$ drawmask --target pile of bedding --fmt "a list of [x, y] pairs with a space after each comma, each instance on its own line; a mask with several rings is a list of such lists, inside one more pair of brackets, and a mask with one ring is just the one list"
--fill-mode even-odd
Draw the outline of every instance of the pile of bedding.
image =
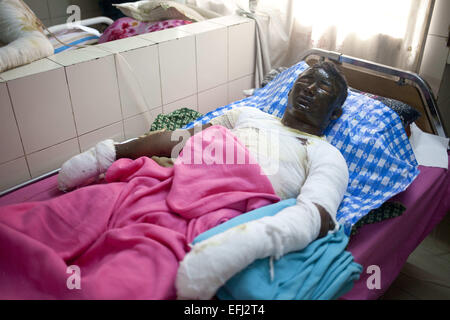
[[218, 14], [208, 10], [198, 8], [194, 6], [184, 5], [174, 1], [137, 1], [116, 4], [104, 3], [102, 5], [120, 10], [122, 16], [109, 25], [101, 35], [96, 29], [83, 26], [75, 25], [69, 27], [55, 34], [58, 40], [52, 35], [47, 37], [55, 48], [55, 54], [63, 51], [77, 49], [76, 45], [89, 45], [117, 40], [157, 31], [159, 31], [208, 19], [218, 17]]
[[174, 1], [138, 1], [119, 4], [113, 4], [113, 6], [120, 10], [125, 17], [119, 19], [106, 29], [99, 41], [101, 43], [148, 33], [163, 30], [212, 18], [219, 16], [212, 12], [192, 6], [184, 5]]

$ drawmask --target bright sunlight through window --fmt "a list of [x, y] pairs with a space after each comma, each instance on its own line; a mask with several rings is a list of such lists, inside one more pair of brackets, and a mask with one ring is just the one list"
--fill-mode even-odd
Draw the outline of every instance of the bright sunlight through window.
[[411, 0], [378, 0], [374, 1], [360, 0], [296, 0], [294, 3], [294, 16], [301, 25], [312, 26], [312, 40], [317, 42], [330, 26], [336, 26], [338, 31], [337, 38], [338, 45], [342, 43], [348, 34], [356, 34], [360, 38], [364, 40], [369, 38], [377, 34], [384, 34], [396, 38], [404, 38], [407, 29], [408, 19], [411, 7]]

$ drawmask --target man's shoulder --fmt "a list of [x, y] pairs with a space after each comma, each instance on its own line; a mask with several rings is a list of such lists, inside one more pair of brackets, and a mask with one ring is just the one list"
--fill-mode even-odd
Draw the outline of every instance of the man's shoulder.
[[336, 157], [344, 159], [342, 152], [335, 146], [329, 142], [325, 139], [315, 139], [313, 143], [312, 144], [310, 139], [309, 144], [308, 144], [310, 148], [309, 149], [318, 151], [319, 153], [323, 155], [327, 154], [331, 157], [336, 158]]
[[232, 114], [239, 115], [241, 118], [244, 117], [247, 119], [262, 120], [275, 119], [279, 119], [274, 116], [267, 113], [255, 107], [251, 107], [244, 106], [236, 108], [230, 110]]
[[325, 136], [321, 136], [321, 137], [307, 134], [305, 137], [308, 141], [308, 145], [311, 147], [322, 149], [322, 150], [327, 149], [334, 151], [340, 151], [328, 141]]
[[259, 109], [259, 108], [247, 106], [242, 106], [235, 109], [242, 111], [240, 112], [252, 113], [264, 115], [270, 116], [271, 115], [267, 113]]

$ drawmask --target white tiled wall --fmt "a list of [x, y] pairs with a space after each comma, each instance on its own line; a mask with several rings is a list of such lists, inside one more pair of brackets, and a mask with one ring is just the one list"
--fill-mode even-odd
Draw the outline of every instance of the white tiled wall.
[[31, 179], [31, 177], [25, 157], [22, 157], [15, 160], [4, 163], [0, 165], [0, 190], [4, 190], [14, 186]]
[[158, 45], [159, 50], [161, 75], [161, 87], [163, 104], [167, 104], [188, 96], [194, 95], [197, 91], [197, 77], [196, 66], [195, 43], [195, 36], [190, 36], [179, 39], [162, 43]]
[[122, 115], [114, 57], [111, 55], [104, 58], [77, 64], [66, 67], [67, 80], [69, 85], [74, 115], [78, 133], [80, 135], [122, 120]]
[[[251, 88], [253, 83], [255, 41], [253, 20], [239, 17], [224, 17], [104, 44], [89, 48], [64, 52], [0, 74], [0, 141], [2, 149], [0, 156], [0, 191], [60, 167], [66, 159], [93, 146], [99, 141], [109, 138], [120, 141], [138, 136], [148, 131], [156, 116], [161, 113], [169, 113], [179, 108], [185, 107], [205, 113], [243, 97], [242, 90]], [[60, 9], [54, 8], [48, 11], [48, 16], [61, 14]], [[48, 0], [48, 5], [59, 2]], [[144, 99], [138, 86], [142, 87]]]
[[422, 61], [419, 74], [429, 83], [434, 93], [437, 98], [438, 106], [443, 124], [447, 134], [450, 134], [450, 104], [450, 100], [444, 95], [448, 92], [449, 84], [449, 77], [444, 77], [444, 71], [448, 68], [450, 61], [450, 51], [447, 45], [450, 28], [450, 0], [436, 0], [431, 21], [430, 26], [426, 40]]
[[[145, 40], [128, 38], [123, 40], [143, 41], [147, 46], [137, 48], [121, 53], [121, 56], [116, 56], [115, 60], [118, 78], [120, 97], [122, 107], [123, 117], [128, 118], [153, 109], [162, 105], [158, 49], [158, 45], [148, 45], [151, 43]], [[111, 43], [124, 41], [120, 40], [111, 42]]]
[[254, 23], [249, 23], [236, 25], [229, 27], [228, 38], [229, 44], [228, 48], [229, 66], [229, 79], [234, 80], [250, 74], [253, 74], [255, 69], [255, 40]]
[[198, 93], [198, 111], [203, 114], [204, 114], [221, 106], [228, 105], [228, 85], [224, 84], [214, 88]]
[[27, 159], [31, 176], [34, 178], [53, 170], [61, 165], [64, 161], [80, 152], [79, 146], [77, 137], [59, 144], [50, 147], [40, 151], [31, 154], [27, 156]]
[[450, 1], [446, 0], [436, 0], [432, 18], [430, 25], [428, 34], [446, 37], [448, 35], [449, 29], [448, 29], [450, 22]]
[[157, 107], [159, 108], [154, 109], [124, 120], [124, 125], [125, 139], [129, 139], [137, 137], [149, 131], [151, 126], [157, 115], [163, 113], [162, 107]]
[[440, 112], [447, 135], [450, 136], [450, 89], [449, 91], [450, 85], [450, 63], [448, 63], [445, 70], [440, 89], [438, 101], [437, 101]]
[[0, 154], [0, 163], [2, 163], [24, 156], [24, 153], [16, 121], [10, 101], [8, 90], [6, 83], [0, 83], [0, 117], [2, 124], [0, 127], [0, 144], [3, 150]]
[[426, 40], [422, 61], [419, 73], [431, 86], [436, 96], [438, 95], [444, 71], [449, 55], [449, 49], [447, 45], [450, 27], [450, 0], [436, 0], [428, 33]]
[[184, 98], [163, 106], [163, 112], [164, 114], [168, 114], [178, 109], [183, 108], [187, 108], [195, 110], [198, 110], [198, 98], [197, 94], [196, 94], [189, 97]]
[[228, 34], [226, 28], [219, 28], [219, 29], [198, 35], [196, 39], [197, 74], [198, 76], [198, 91], [203, 91], [228, 82], [228, 56], [227, 52], [228, 42]]
[[9, 81], [7, 82], [12, 103], [21, 135], [24, 149], [27, 155], [69, 139], [76, 137], [75, 127], [64, 68], [60, 68]]
[[243, 92], [243, 90], [254, 88], [254, 75], [248, 75], [241, 78], [228, 82], [228, 103], [246, 98]]
[[81, 151], [83, 152], [94, 146], [98, 142], [107, 139], [112, 139], [117, 142], [124, 141], [124, 129], [122, 121], [120, 121], [113, 124], [106, 126], [83, 135], [79, 136], [79, 142]]

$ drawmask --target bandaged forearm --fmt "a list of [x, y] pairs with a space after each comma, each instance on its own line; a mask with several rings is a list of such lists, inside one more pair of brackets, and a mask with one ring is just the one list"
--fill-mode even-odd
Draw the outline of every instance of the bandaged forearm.
[[308, 176], [303, 186], [302, 186], [300, 195], [301, 197], [321, 206], [327, 211], [335, 223], [335, 230], [339, 230], [339, 225], [336, 219], [337, 211], [342, 201], [348, 185], [349, 176], [347, 164], [344, 158], [338, 149], [329, 144], [320, 144], [314, 143], [308, 146]]
[[245, 268], [256, 260], [272, 256], [278, 258], [289, 252], [303, 249], [317, 237], [320, 226], [320, 217], [315, 205], [307, 201], [285, 209], [273, 217], [267, 217], [235, 227], [195, 245], [182, 262], [179, 268], [176, 285], [178, 297], [188, 299], [210, 299], [221, 286], [234, 275]]
[[82, 185], [90, 180], [98, 177], [102, 173], [106, 172], [108, 169], [116, 159], [116, 154], [114, 140], [108, 139], [97, 143], [97, 145], [82, 153], [66, 161], [62, 166], [58, 176], [58, 188], [63, 191], [66, 191]]

